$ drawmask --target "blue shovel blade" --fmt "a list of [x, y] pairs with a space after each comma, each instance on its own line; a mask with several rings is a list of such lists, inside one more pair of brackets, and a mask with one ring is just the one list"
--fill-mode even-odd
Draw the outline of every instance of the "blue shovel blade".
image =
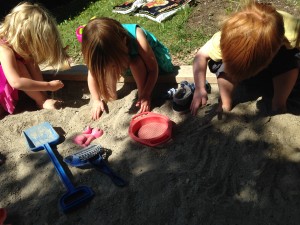
[[59, 136], [53, 128], [49, 122], [44, 122], [42, 123], [27, 129], [23, 131], [26, 140], [29, 147], [31, 151], [36, 151], [43, 150], [45, 144], [53, 145], [58, 143], [59, 141]]

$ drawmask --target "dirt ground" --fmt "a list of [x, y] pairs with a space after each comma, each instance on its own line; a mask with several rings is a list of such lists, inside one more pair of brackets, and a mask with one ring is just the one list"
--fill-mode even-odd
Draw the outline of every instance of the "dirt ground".
[[[238, 10], [241, 6], [240, 1], [216, 0], [197, 0], [193, 2], [196, 3], [192, 6], [195, 7], [192, 14], [191, 14], [187, 24], [187, 27], [192, 30], [199, 27], [202, 27], [204, 33], [211, 36], [220, 29], [220, 22], [222, 21], [222, 17], [226, 15], [231, 12]], [[276, 0], [274, 1], [260, 1], [263, 2], [270, 2], [278, 9], [283, 10], [292, 14], [293, 15], [300, 15], [300, 0]], [[178, 57], [174, 56], [173, 57], [175, 64], [180, 65], [192, 62], [195, 54], [198, 49], [196, 49], [189, 54], [183, 57], [182, 56]]]
[[[53, 95], [54, 98], [61, 98], [65, 102], [63, 108], [55, 111], [47, 110], [37, 110], [30, 101], [23, 101], [18, 105], [16, 114], [6, 116], [0, 120], [0, 156], [6, 161], [0, 167], [0, 207], [6, 208], [8, 212], [7, 224], [20, 225], [163, 225], [298, 225], [300, 220], [300, 121], [300, 90], [295, 90], [288, 103], [289, 113], [271, 116], [270, 111], [270, 99], [249, 93], [245, 88], [238, 89], [235, 108], [229, 113], [221, 115], [216, 114], [218, 102], [218, 87], [214, 84], [210, 93], [208, 105], [200, 110], [195, 117], [188, 114], [180, 115], [172, 110], [172, 101], [160, 98], [171, 86], [156, 85], [153, 98], [153, 112], [168, 116], [173, 122], [172, 139], [166, 144], [156, 147], [148, 147], [132, 140], [128, 134], [129, 122], [138, 110], [134, 107], [137, 91], [131, 84], [118, 84], [118, 100], [108, 104], [109, 112], [102, 115], [100, 120], [92, 121], [90, 117], [90, 99], [85, 82], [66, 82], [63, 90]], [[50, 122], [60, 137], [59, 143], [52, 148], [74, 186], [87, 186], [93, 189], [95, 195], [93, 199], [73, 212], [66, 214], [60, 210], [59, 199], [67, 192], [53, 166], [46, 151], [33, 152], [29, 150], [24, 137], [23, 130], [46, 121]], [[126, 187], [118, 187], [104, 174], [94, 169], [81, 169], [69, 166], [63, 162], [63, 158], [78, 151], [81, 147], [73, 143], [73, 137], [80, 133], [88, 126], [103, 129], [105, 135], [91, 142], [108, 149], [107, 164], [121, 177], [129, 183]], [[231, 1], [208, 0], [198, 2], [189, 22], [191, 28], [196, 24], [206, 24], [207, 32], [213, 33], [217, 30], [216, 17], [235, 2]], [[293, 6], [292, 1], [274, 1], [277, 5], [294, 14], [300, 15], [299, 8]]]
[[[209, 35], [213, 35], [217, 31], [219, 30], [219, 23], [221, 22], [222, 16], [235, 11], [239, 9], [242, 1], [215, 0], [197, 0], [195, 5], [195, 9], [191, 15], [187, 25], [191, 30], [193, 27], [197, 27], [201, 26], [205, 32]], [[271, 2], [277, 9], [286, 11], [294, 15], [300, 15], [300, 2], [296, 0], [275, 0], [271, 1], [259, 1], [262, 2]]]

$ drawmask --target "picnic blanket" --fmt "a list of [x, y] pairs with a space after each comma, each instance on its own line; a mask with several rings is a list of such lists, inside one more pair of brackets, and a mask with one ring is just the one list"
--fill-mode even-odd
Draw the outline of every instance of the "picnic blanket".
[[113, 7], [113, 12], [117, 13], [126, 14], [132, 14], [136, 16], [139, 16], [148, 18], [152, 20], [160, 23], [176, 13], [179, 10], [187, 6], [191, 1], [192, 0], [129, 0], [121, 4]]

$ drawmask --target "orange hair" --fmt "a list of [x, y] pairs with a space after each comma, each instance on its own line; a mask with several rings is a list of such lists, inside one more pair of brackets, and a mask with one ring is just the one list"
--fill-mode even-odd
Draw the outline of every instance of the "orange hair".
[[268, 65], [279, 49], [282, 46], [284, 38], [284, 25], [282, 16], [278, 13], [274, 7], [268, 4], [253, 2], [240, 11], [231, 15], [224, 23], [221, 30], [221, 39], [220, 44], [225, 71], [232, 79], [238, 81], [254, 76]]
[[87, 66], [98, 85], [98, 95], [106, 101], [112, 100], [116, 98], [116, 84], [121, 75], [129, 66], [129, 56], [127, 44], [129, 41], [129, 36], [127, 32], [119, 22], [113, 19], [103, 17], [101, 18], [97, 18], [90, 20], [83, 30], [82, 41], [82, 51], [84, 60]]

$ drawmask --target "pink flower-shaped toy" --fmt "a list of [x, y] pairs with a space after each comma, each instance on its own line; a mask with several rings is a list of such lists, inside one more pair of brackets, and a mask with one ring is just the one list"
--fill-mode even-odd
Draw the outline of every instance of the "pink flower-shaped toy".
[[89, 125], [82, 133], [74, 137], [73, 142], [79, 145], [84, 147], [88, 146], [91, 142], [97, 138], [101, 137], [103, 135], [104, 131], [98, 128], [91, 128]]

